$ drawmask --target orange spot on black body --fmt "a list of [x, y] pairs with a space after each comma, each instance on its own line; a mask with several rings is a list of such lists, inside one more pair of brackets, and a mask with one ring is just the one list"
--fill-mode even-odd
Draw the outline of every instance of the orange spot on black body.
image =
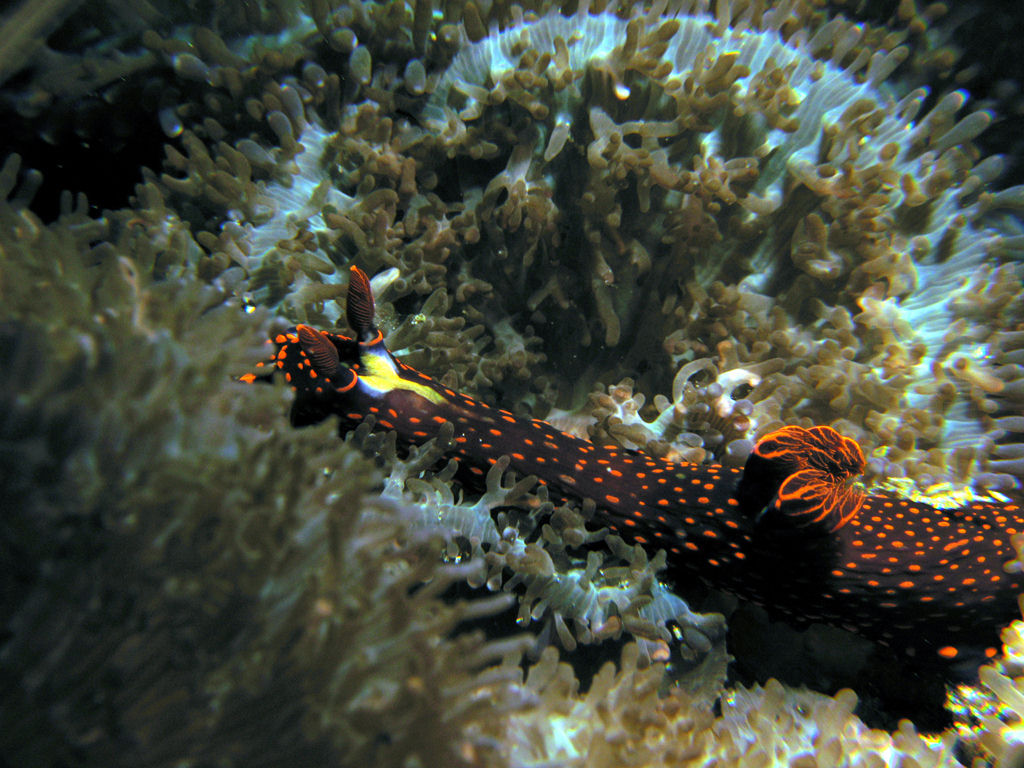
[[504, 454], [515, 460], [517, 474], [534, 474], [558, 496], [598, 502], [593, 525], [630, 530], [631, 541], [668, 551], [669, 577], [699, 577], [709, 584], [757, 602], [782, 615], [847, 627], [896, 647], [927, 641], [930, 656], [960, 660], [970, 643], [968, 633], [1014, 619], [1022, 585], [1017, 575], [1000, 571], [1000, 564], [1015, 557], [1008, 540], [1023, 527], [1016, 504], [973, 504], [961, 510], [944, 511], [893, 496], [868, 495], [852, 482], [866, 465], [859, 445], [828, 427], [782, 427], [759, 440], [745, 468], [672, 463], [612, 446], [599, 446], [558, 431], [538, 419], [520, 419], [444, 387], [400, 362], [396, 375], [437, 392], [444, 402], [376, 394], [372, 388], [357, 387], [364, 354], [387, 354], [380, 331], [373, 326], [373, 300], [367, 275], [353, 268], [350, 278], [348, 319], [356, 340], [303, 325], [274, 339], [280, 347], [271, 362], [296, 384], [296, 403], [313, 408], [307, 424], [335, 413], [346, 418], [345, 430], [384, 407], [388, 418], [377, 422], [382, 429], [405, 425], [401, 440], [425, 442], [450, 420], [463, 432], [454, 438], [461, 467], [478, 478]]

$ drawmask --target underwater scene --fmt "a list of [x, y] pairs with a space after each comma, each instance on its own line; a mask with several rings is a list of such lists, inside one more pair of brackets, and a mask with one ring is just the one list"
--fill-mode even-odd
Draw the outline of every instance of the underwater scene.
[[904, 0], [266, 0], [20, 0], [0, 13], [0, 766], [348, 766], [1019, 767], [1024, 763], [1024, 115], [1023, 10], [1011, 3]]

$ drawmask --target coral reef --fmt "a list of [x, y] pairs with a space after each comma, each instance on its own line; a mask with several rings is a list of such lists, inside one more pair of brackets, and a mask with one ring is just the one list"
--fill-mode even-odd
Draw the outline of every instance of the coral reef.
[[[953, 732], [925, 741], [907, 723], [891, 734], [867, 729], [853, 713], [856, 696], [797, 692], [774, 683], [725, 691], [721, 617], [696, 613], [661, 581], [664, 559], [588, 526], [587, 513], [495, 467], [477, 493], [454, 484], [455, 467], [436, 465], [439, 446], [399, 457], [386, 436], [284, 429], [285, 392], [236, 384], [278, 322], [337, 323], [349, 263], [373, 274], [379, 321], [394, 351], [449, 385], [596, 437], [682, 459], [742, 464], [755, 438], [782, 424], [831, 424], [866, 447], [870, 482], [920, 494], [1008, 492], [1024, 477], [1024, 301], [1020, 287], [1020, 188], [997, 189], [1000, 163], [974, 144], [993, 116], [954, 90], [930, 100], [916, 82], [955, 69], [952, 51], [934, 43], [934, 9], [903, 2], [889, 25], [830, 17], [816, 2], [661, 2], [634, 4], [311, 2], [306, 4], [24, 3], [3, 21], [1, 124], [54, 144], [59, 166], [96, 153], [112, 169], [122, 148], [147, 146], [134, 196], [104, 212], [67, 192], [44, 218], [32, 201], [44, 179], [9, 156], [0, 171], [0, 491], [10, 506], [0, 522], [0, 561], [9, 577], [2, 594], [0, 741], [7, 760], [24, 765], [267, 763], [513, 765], [632, 764], [954, 765]], [[1016, 764], [1019, 642], [1007, 634], [1011, 661], [982, 675], [1004, 708], [984, 721], [983, 751], [1001, 765]], [[581, 693], [576, 647], [627, 640], [619, 667], [605, 666]]]
[[[252, 359], [269, 328], [267, 314], [238, 300], [245, 277], [233, 269], [208, 282], [199, 276], [199, 248], [186, 229], [165, 216], [162, 237], [153, 237], [129, 210], [90, 220], [83, 200], [47, 227], [15, 195], [0, 204], [0, 243], [4, 257], [0, 449], [4, 454], [3, 494], [15, 502], [3, 517], [0, 556], [9, 579], [2, 595], [6, 634], [0, 665], [10, 685], [0, 709], [4, 755], [20, 765], [113, 765], [293, 761], [343, 765], [433, 763], [457, 765], [616, 764], [628, 753], [652, 765], [701, 756], [729, 764], [756, 754], [797, 759], [897, 760], [911, 754], [922, 765], [951, 765], [949, 747], [928, 745], [907, 726], [894, 736], [868, 731], [851, 713], [856, 697], [787, 692], [780, 684], [731, 691], [721, 717], [710, 713], [722, 677], [713, 671], [661, 696], [666, 668], [630, 644], [617, 671], [607, 665], [582, 695], [573, 672], [550, 645], [523, 681], [517, 658], [533, 641], [528, 635], [488, 639], [462, 626], [500, 613], [516, 599], [509, 594], [454, 601], [441, 598], [451, 583], [498, 580], [511, 559], [563, 558], [556, 547], [516, 553], [517, 533], [501, 535], [514, 546], [464, 558], [451, 548], [455, 534], [480, 545], [496, 534], [489, 508], [521, 497], [529, 485], [502, 486], [498, 467], [475, 515], [453, 501], [439, 476], [418, 479], [436, 457], [429, 449], [401, 461], [378, 443], [376, 453], [398, 471], [377, 491], [379, 473], [352, 443], [383, 439], [361, 431], [343, 443], [327, 427], [304, 431], [275, 429], [286, 392], [243, 387], [231, 376]], [[581, 535], [582, 523], [564, 510], [551, 514], [551, 528], [568, 541]], [[546, 581], [523, 579], [531, 615], [537, 598], [558, 605]], [[624, 627], [643, 637], [643, 600], [636, 616], [622, 609]], [[8, 162], [2, 175], [9, 189], [17, 164]], [[642, 589], [673, 606], [648, 579]], [[449, 563], [436, 555], [449, 547]]]
[[[513, 764], [541, 765], [550, 760], [560, 765], [614, 766], [625, 765], [785, 765], [804, 768], [826, 765], [873, 766], [956, 766], [949, 737], [941, 742], [924, 740], [907, 721], [893, 734], [867, 729], [852, 713], [858, 697], [847, 689], [832, 697], [805, 691], [788, 691], [775, 681], [750, 689], [738, 688], [723, 695], [719, 717], [678, 689], [665, 696], [659, 694], [660, 670], [636, 668], [636, 648], [627, 648], [617, 672], [610, 663], [602, 668], [587, 694], [575, 695], [570, 669], [555, 666], [554, 654], [548, 653], [527, 677], [526, 686], [537, 692], [554, 715], [557, 728], [566, 735], [556, 742], [547, 732], [552, 726], [528, 716], [512, 716], [512, 728], [519, 732]], [[645, 738], [635, 738], [639, 729]]]
[[1017, 620], [1003, 631], [1003, 656], [993, 664], [982, 667], [979, 672], [981, 686], [960, 686], [949, 692], [949, 710], [955, 714], [955, 728], [967, 750], [975, 757], [977, 764], [1002, 768], [1021, 765], [1024, 760], [1024, 740], [1021, 729], [1024, 718], [1024, 621]]
[[[354, 440], [384, 463], [388, 477], [381, 496], [399, 501], [413, 499], [421, 517], [420, 525], [445, 530], [448, 543], [447, 557], [457, 560], [468, 557], [486, 564], [486, 569], [468, 580], [469, 586], [520, 592], [517, 622], [526, 627], [539, 620], [542, 644], [549, 635], [568, 650], [575, 650], [578, 642], [592, 643], [620, 636], [624, 630], [636, 638], [647, 659], [669, 657], [671, 643], [686, 661], [702, 661], [713, 676], [724, 677], [726, 658], [723, 645], [725, 627], [719, 614], [697, 615], [657, 579], [665, 567], [664, 551], [651, 560], [640, 546], [630, 546], [604, 529], [588, 532], [585, 518], [594, 510], [577, 510], [568, 504], [555, 508], [543, 486], [530, 493], [536, 483], [532, 477], [507, 485], [508, 456], [495, 463], [485, 477], [485, 491], [475, 501], [456, 501], [449, 484], [457, 464], [449, 461], [437, 475], [430, 469], [451, 445], [451, 434], [412, 451], [407, 460], [397, 457], [394, 433], [373, 434], [366, 422], [353, 433]], [[579, 547], [603, 541], [608, 551], [589, 549], [583, 559], [578, 553]], [[528, 511], [525, 516], [508, 510], [512, 504]]]
[[[623, 13], [515, 11], [488, 21], [475, 5], [422, 18], [407, 6], [314, 8], [317, 37], [241, 53], [204, 35], [193, 46], [152, 33], [144, 41], [177, 74], [181, 102], [161, 113], [171, 144], [163, 174], [150, 176], [150, 185], [192, 224], [215, 272], [236, 263], [253, 276], [254, 301], [276, 305], [289, 317], [323, 325], [338, 320], [341, 267], [357, 259], [368, 271], [399, 270], [381, 291], [387, 317], [404, 342], [445, 351], [423, 367], [449, 375], [451, 384], [543, 414], [553, 403], [576, 410], [591, 391], [629, 376], [644, 392], [665, 392], [675, 377], [674, 415], [646, 413], [691, 436], [679, 451], [740, 461], [751, 440], [784, 423], [833, 423], [867, 448], [872, 481], [936, 493], [954, 484], [1001, 490], [1018, 486], [1021, 394], [1019, 238], [1006, 230], [1004, 212], [1019, 208], [1019, 189], [992, 191], [1000, 159], [980, 157], [972, 142], [992, 121], [987, 110], [965, 111], [966, 94], [954, 90], [925, 108], [923, 88], [896, 98], [883, 83], [909, 54], [896, 34], [836, 18], [826, 21], [802, 5], [763, 9], [755, 4], [707, 8], [698, 3]], [[738, 413], [716, 392], [742, 383]], [[716, 383], [711, 394], [695, 396], [677, 376], [689, 371], [697, 391]], [[702, 417], [716, 400], [719, 426]]]
[[2, 669], [8, 693], [0, 709], [4, 758], [17, 765], [123, 765], [269, 761], [348, 765], [401, 764], [419, 754], [423, 763], [467, 764], [466, 752], [491, 753], [506, 716], [527, 703], [507, 682], [519, 675], [517, 667], [491, 669], [507, 655], [517, 659], [530, 640], [526, 635], [489, 641], [458, 626], [502, 611], [513, 598], [503, 595], [459, 603], [440, 599], [447, 585], [484, 570], [482, 559], [462, 566], [441, 563], [442, 530], [419, 525], [420, 509], [376, 494], [373, 464], [325, 428], [297, 434], [268, 428], [280, 418], [280, 391], [255, 392], [232, 379], [259, 351], [267, 330], [267, 313], [240, 311], [237, 269], [208, 284], [195, 276], [196, 245], [182, 228], [171, 232], [164, 243], [147, 236], [120, 214], [104, 224], [72, 209], [51, 227], [5, 202], [0, 207], [3, 378], [1, 389], [4, 512], [0, 553], [5, 571]]
[[[960, 118], [964, 94], [950, 94], [921, 116], [922, 91], [894, 101], [876, 87], [899, 64], [901, 49], [872, 55], [857, 46], [863, 30], [835, 21], [813, 34], [787, 33], [785, 11], [735, 12], [715, 26], [700, 18], [547, 15], [461, 50], [439, 81], [424, 112], [450, 159], [487, 151], [487, 168], [506, 166], [484, 186], [476, 210], [483, 239], [496, 242], [475, 260], [496, 286], [503, 273], [520, 294], [559, 334], [547, 348], [568, 340], [605, 372], [669, 369], [652, 348], [658, 342], [690, 375], [704, 371], [723, 389], [757, 376], [739, 437], [793, 421], [835, 419], [869, 448], [888, 446], [871, 467], [880, 478], [910, 474], [922, 485], [973, 475], [978, 484], [1014, 487], [1017, 466], [996, 451], [981, 477], [972, 449], [992, 427], [1014, 430], [1020, 386], [1014, 318], [1020, 318], [1019, 276], [1014, 268], [987, 264], [1001, 237], [983, 221], [988, 211], [1013, 202], [1016, 190], [990, 195], [981, 192], [999, 163], [976, 158], [969, 143], [991, 120], [983, 110]], [[463, 180], [482, 163], [464, 162]]]

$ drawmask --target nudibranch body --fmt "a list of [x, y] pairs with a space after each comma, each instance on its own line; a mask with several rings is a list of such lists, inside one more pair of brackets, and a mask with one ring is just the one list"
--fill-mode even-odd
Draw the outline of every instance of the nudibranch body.
[[451, 424], [453, 453], [470, 473], [481, 475], [503, 455], [520, 475], [534, 475], [558, 495], [594, 501], [595, 522], [650, 550], [665, 549], [672, 570], [692, 573], [707, 584], [763, 606], [796, 623], [822, 622], [925, 657], [950, 661], [995, 653], [996, 631], [1020, 614], [1017, 599], [1024, 581], [1016, 564], [1016, 549], [1024, 538], [1024, 515], [1015, 503], [976, 502], [951, 511], [891, 495], [867, 494], [851, 481], [865, 468], [860, 446], [829, 427], [784, 427], [761, 438], [743, 469], [671, 462], [614, 446], [596, 445], [563, 432], [546, 423], [489, 406], [446, 387], [393, 357], [373, 323], [373, 300], [367, 275], [352, 267], [347, 314], [355, 339], [301, 325], [276, 337], [278, 351], [269, 363], [296, 391], [291, 422], [298, 426], [338, 415], [344, 431], [372, 414], [378, 426], [396, 432], [401, 443], [422, 444]]

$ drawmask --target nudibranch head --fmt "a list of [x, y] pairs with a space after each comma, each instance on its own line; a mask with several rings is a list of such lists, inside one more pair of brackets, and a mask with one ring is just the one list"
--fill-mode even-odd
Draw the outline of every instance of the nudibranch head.
[[[272, 340], [277, 348], [271, 359], [260, 364], [258, 368], [280, 373], [296, 394], [291, 414], [292, 425], [300, 426], [321, 421], [332, 414], [348, 416], [350, 421], [358, 421], [366, 415], [366, 404], [393, 392], [408, 392], [435, 403], [442, 397], [432, 381], [397, 361], [384, 344], [383, 334], [374, 323], [374, 302], [369, 279], [363, 271], [353, 265], [348, 292], [347, 315], [355, 338], [301, 324], [276, 335]], [[251, 373], [240, 378], [248, 383], [261, 378], [261, 374]]]

